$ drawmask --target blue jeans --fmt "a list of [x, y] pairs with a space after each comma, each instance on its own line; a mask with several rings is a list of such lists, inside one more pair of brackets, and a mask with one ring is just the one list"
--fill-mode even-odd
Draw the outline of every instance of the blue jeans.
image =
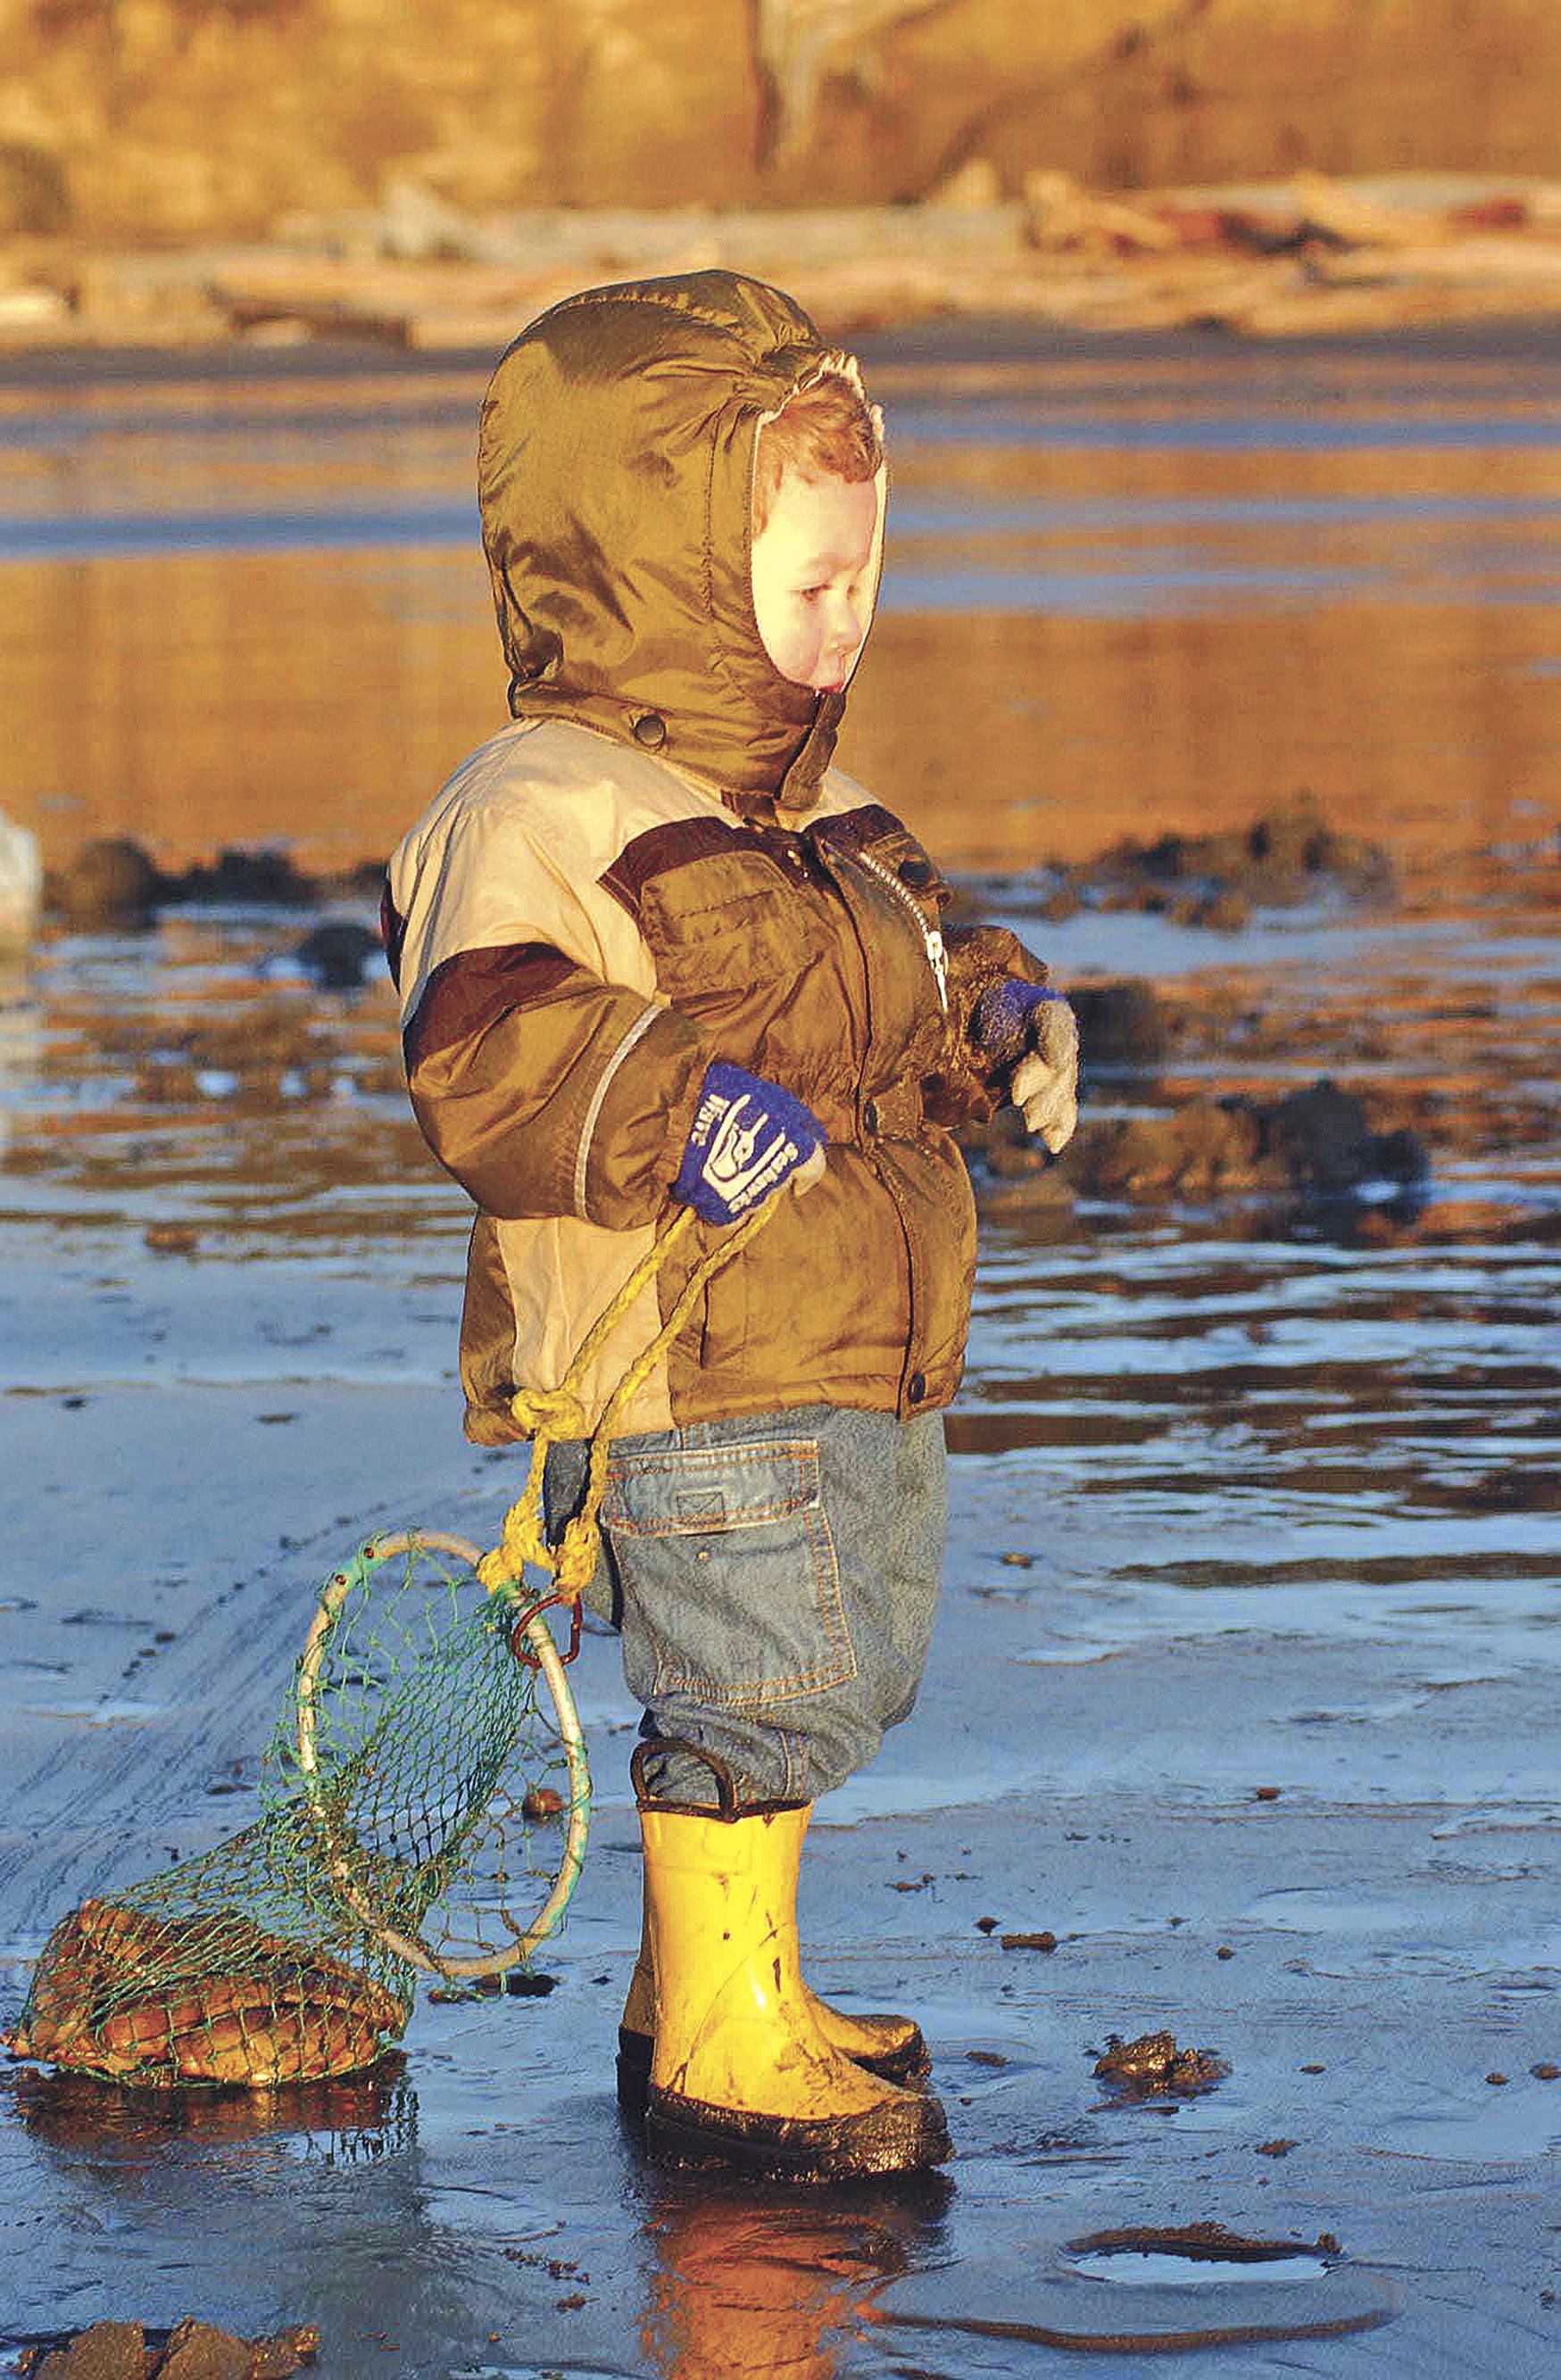
[[[735, 1775], [741, 1803], [812, 1802], [871, 1760], [885, 1730], [909, 1715], [920, 1684], [935, 1613], [946, 1518], [942, 1417], [900, 1422], [894, 1416], [817, 1406], [621, 1438], [613, 1444], [602, 1515], [604, 1556], [586, 1602], [621, 1629], [625, 1682], [647, 1712], [646, 1733], [683, 1737], [723, 1758]], [[574, 1441], [550, 1450], [544, 1503], [551, 1535], [579, 1504], [588, 1450]], [[657, 1798], [711, 1806], [716, 1797], [707, 1770], [672, 1754], [652, 1769]]]

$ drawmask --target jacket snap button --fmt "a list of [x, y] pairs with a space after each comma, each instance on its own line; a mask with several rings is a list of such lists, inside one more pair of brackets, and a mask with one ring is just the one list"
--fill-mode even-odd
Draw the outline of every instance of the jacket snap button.
[[653, 712], [646, 712], [634, 719], [632, 729], [633, 737], [639, 745], [650, 750], [657, 750], [665, 745], [667, 732], [665, 721], [660, 715]]
[[927, 1394], [927, 1381], [924, 1373], [917, 1371], [911, 1377], [908, 1384], [908, 1392], [909, 1400], [913, 1403], [921, 1402]]
[[935, 870], [926, 859], [911, 856], [901, 862], [897, 871], [903, 882], [912, 890], [925, 890], [934, 881]]
[[871, 1134], [876, 1134], [879, 1128], [879, 1111], [876, 1101], [869, 1099], [863, 1107], [862, 1119], [865, 1129]]

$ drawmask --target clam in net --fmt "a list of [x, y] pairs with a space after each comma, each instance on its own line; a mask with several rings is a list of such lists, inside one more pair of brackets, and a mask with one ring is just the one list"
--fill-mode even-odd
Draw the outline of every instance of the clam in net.
[[583, 1858], [590, 1803], [589, 1772], [563, 1662], [536, 1600], [489, 1592], [475, 1575], [481, 1553], [457, 1537], [413, 1534], [372, 1541], [326, 1584], [262, 1770], [262, 1816], [230, 1841], [142, 1882], [84, 1903], [52, 1932], [10, 2049], [65, 2068], [143, 2085], [274, 2083], [353, 2073], [373, 2065], [403, 2034], [420, 1973], [469, 1978], [522, 1963], [560, 1924]]

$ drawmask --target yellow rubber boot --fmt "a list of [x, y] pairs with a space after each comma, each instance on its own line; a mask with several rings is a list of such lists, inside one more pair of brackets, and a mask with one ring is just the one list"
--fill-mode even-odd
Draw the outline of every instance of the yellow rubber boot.
[[[921, 2031], [910, 2017], [888, 2012], [850, 2015], [820, 1998], [804, 1980], [801, 1992], [824, 2039], [841, 2054], [888, 2081], [905, 2084], [919, 2082], [930, 2071], [931, 2060]], [[647, 1891], [643, 1909], [640, 1944], [618, 2028], [617, 2097], [625, 2114], [638, 2118], [643, 2114], [652, 2062], [656, 2001]]]
[[941, 2107], [930, 2095], [899, 2089], [840, 2053], [822, 2033], [800, 1977], [795, 1913], [798, 1870], [808, 1807], [773, 1808], [726, 1820], [697, 1811], [653, 1806], [640, 1809], [655, 1994], [654, 2044], [646, 2110], [646, 2147], [665, 2162], [723, 2165], [796, 2182], [915, 2170], [940, 2163], [951, 2153]]

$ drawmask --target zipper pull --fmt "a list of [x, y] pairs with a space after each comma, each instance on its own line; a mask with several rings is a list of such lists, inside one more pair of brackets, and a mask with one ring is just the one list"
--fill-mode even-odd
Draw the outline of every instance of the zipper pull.
[[947, 986], [947, 953], [941, 932], [937, 927], [923, 927], [928, 954], [937, 989], [943, 1013], [946, 1016], [949, 1012]]

